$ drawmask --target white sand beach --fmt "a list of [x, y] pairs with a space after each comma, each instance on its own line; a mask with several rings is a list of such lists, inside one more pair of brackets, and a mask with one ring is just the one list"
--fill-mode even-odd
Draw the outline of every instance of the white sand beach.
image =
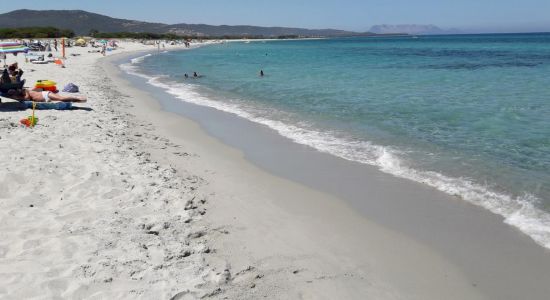
[[377, 224], [360, 215], [342, 200], [268, 173], [245, 160], [242, 153], [209, 136], [194, 122], [163, 110], [150, 95], [136, 88], [119, 76], [120, 70], [109, 61], [113, 55], [156, 50], [153, 46], [127, 42], [104, 58], [98, 53], [88, 53], [89, 48], [69, 48], [65, 68], [53, 64], [35, 65], [25, 62], [23, 56], [8, 56], [8, 63], [18, 60], [29, 86], [39, 79], [55, 80], [59, 88], [70, 82], [77, 84], [89, 102], [74, 105], [78, 110], [37, 110], [38, 124], [33, 128], [24, 128], [18, 121], [29, 115], [31, 110], [14, 110], [12, 101], [4, 99], [0, 107], [0, 220], [0, 299], [374, 299], [488, 299], [460, 268], [431, 248], [400, 233]]

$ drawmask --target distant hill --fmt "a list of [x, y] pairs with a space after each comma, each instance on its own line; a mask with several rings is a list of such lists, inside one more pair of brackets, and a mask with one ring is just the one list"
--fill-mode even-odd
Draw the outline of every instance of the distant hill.
[[0, 15], [0, 28], [11, 28], [32, 27], [51, 26], [63, 29], [70, 29], [79, 35], [88, 35], [92, 29], [101, 32], [130, 32], [171, 33], [189, 36], [261, 36], [265, 37], [290, 36], [325, 37], [367, 35], [371, 33], [361, 33], [331, 29], [321, 29], [317, 30], [297, 28], [245, 26], [216, 26], [201, 24], [173, 24], [153, 23], [114, 18], [80, 10], [17, 10]]
[[422, 35], [445, 34], [451, 34], [458, 33], [458, 30], [453, 29], [449, 30], [445, 30], [438, 27], [434, 25], [419, 25], [415, 24], [399, 25], [389, 25], [386, 24], [382, 25], [376, 25], [370, 28], [370, 32], [378, 34], [395, 34], [399, 33], [415, 35]]
[[9, 28], [32, 27], [51, 26], [63, 29], [70, 29], [79, 34], [88, 34], [93, 28], [102, 32], [119, 32], [123, 31], [136, 32], [140, 32], [145, 31], [155, 33], [161, 33], [165, 24], [143, 22], [113, 18], [93, 13], [77, 10], [48, 10], [44, 11], [30, 10], [17, 10], [0, 15], [0, 28]]

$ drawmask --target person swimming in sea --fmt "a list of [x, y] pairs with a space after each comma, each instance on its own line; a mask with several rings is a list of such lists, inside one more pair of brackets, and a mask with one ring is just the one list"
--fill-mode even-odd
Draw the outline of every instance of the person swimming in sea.
[[193, 72], [193, 77], [194, 79], [203, 78], [204, 76], [204, 75], [196, 73], [198, 72]]
[[260, 77], [264, 77], [264, 71], [262, 70], [260, 70]]
[[185, 73], [184, 76], [186, 79], [189, 78], [189, 77], [187, 73]]

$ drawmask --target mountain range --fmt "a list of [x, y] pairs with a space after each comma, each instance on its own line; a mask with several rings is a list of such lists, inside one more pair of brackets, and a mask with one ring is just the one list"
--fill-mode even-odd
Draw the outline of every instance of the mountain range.
[[147, 22], [116, 18], [80, 10], [34, 10], [22, 9], [0, 14], [0, 28], [42, 27], [51, 26], [56, 28], [73, 30], [78, 35], [87, 35], [94, 31], [109, 33], [118, 32], [130, 32], [134, 33], [143, 32], [159, 34], [170, 33], [183, 36], [214, 37], [230, 36], [235, 37], [265, 37], [270, 38], [282, 36], [319, 37], [366, 36], [393, 34], [409, 34], [414, 35], [437, 34], [446, 34], [461, 33], [457, 30], [445, 30], [433, 25], [418, 25], [414, 24], [402, 25], [375, 25], [367, 32], [357, 32], [333, 29], [311, 29], [280, 27], [266, 27], [242, 25], [238, 26], [221, 25], [217, 26], [202, 24], [188, 24], [184, 23], [170, 24]]
[[363, 35], [373, 35], [369, 33], [362, 33], [332, 29], [310, 29], [279, 27], [237, 26], [229, 26], [225, 25], [217, 26], [201, 24], [167, 24], [146, 22], [116, 18], [80, 10], [30, 10], [24, 9], [0, 14], [0, 28], [12, 28], [52, 26], [61, 29], [71, 29], [78, 35], [88, 35], [93, 29], [102, 32], [137, 32], [160, 33], [171, 33], [186, 36], [251, 36], [274, 37], [288, 35], [314, 37], [329, 37]]

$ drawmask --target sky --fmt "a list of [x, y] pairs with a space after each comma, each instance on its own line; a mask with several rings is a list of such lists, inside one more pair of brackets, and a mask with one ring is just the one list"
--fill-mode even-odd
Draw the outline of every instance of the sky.
[[447, 29], [455, 28], [467, 32], [531, 32], [550, 31], [550, 0], [192, 0], [131, 0], [62, 0], [48, 1], [27, 0], [23, 1], [4, 1], [0, 7], [0, 13], [21, 9], [79, 9], [119, 18], [168, 23], [199, 23], [215, 25], [246, 25], [315, 28], [331, 28], [358, 31], [367, 31], [372, 25], [387, 24], [432, 24]]

